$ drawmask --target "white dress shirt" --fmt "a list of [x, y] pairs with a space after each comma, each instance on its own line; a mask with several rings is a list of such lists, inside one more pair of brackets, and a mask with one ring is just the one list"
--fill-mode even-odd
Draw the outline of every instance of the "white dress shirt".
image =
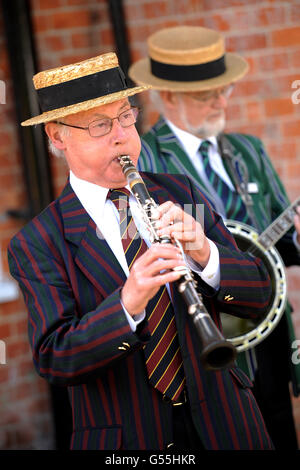
[[209, 159], [210, 164], [213, 169], [223, 180], [230, 188], [232, 190], [234, 190], [231, 180], [226, 171], [221, 157], [219, 153], [218, 148], [217, 140], [215, 136], [206, 139], [202, 139], [181, 129], [176, 126], [170, 121], [166, 120], [167, 123], [180, 142], [184, 150], [199, 174], [203, 180], [207, 181], [207, 177], [204, 168], [202, 159], [199, 150], [201, 143], [205, 140], [207, 140], [211, 142], [208, 153]]
[[[119, 213], [113, 202], [107, 199], [108, 189], [78, 178], [70, 170], [70, 184], [76, 195], [85, 209], [97, 226], [97, 234], [99, 238], [104, 238], [113, 252], [121, 266], [126, 276], [130, 275], [120, 236]], [[215, 244], [209, 239], [211, 251], [209, 260], [207, 266], [203, 269], [193, 261], [190, 257], [186, 257], [189, 267], [201, 277], [203, 281], [215, 289], [219, 289], [220, 277], [220, 272], [219, 253]], [[150, 246], [149, 235], [145, 224], [142, 220], [135, 198], [132, 194], [129, 201], [131, 212], [135, 223], [139, 232], [148, 246]], [[145, 314], [144, 312], [139, 315], [134, 317], [136, 321], [123, 308], [131, 327], [134, 332], [137, 324], [144, 319]], [[125, 187], [130, 191], [129, 186]]]

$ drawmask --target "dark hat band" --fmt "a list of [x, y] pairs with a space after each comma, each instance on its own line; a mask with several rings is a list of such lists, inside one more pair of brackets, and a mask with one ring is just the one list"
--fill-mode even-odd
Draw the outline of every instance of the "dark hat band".
[[37, 92], [40, 105], [42, 112], [45, 112], [84, 102], [90, 100], [121, 91], [126, 90], [129, 88], [126, 81], [126, 77], [120, 67], [116, 67], [102, 71], [75, 79], [46, 87], [38, 89]]
[[221, 75], [225, 73], [226, 69], [225, 61], [225, 57], [224, 55], [218, 59], [203, 64], [189, 65], [177, 65], [162, 63], [154, 60], [150, 58], [151, 70], [152, 74], [158, 78], [166, 80], [185, 82], [195, 81], [199, 81], [214, 78]]

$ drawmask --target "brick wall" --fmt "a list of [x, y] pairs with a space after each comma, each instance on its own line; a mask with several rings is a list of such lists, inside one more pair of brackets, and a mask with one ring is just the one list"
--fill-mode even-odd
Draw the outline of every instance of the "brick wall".
[[[300, 4], [299, 0], [142, 0], [124, 0], [124, 5], [130, 45], [133, 61], [146, 55], [145, 39], [151, 33], [162, 27], [180, 24], [202, 25], [220, 30], [225, 36], [227, 49], [241, 53], [250, 63], [250, 73], [236, 88], [228, 109], [228, 129], [256, 134], [262, 138], [292, 200], [299, 194], [300, 156], [300, 104], [292, 103], [292, 84], [300, 78]], [[22, 299], [0, 304], [0, 339], [6, 344], [6, 364], [0, 364], [0, 449], [44, 449], [53, 447], [53, 429], [47, 384], [33, 370], [27, 338], [26, 314]], [[114, 42], [106, 0], [31, 0], [32, 14], [40, 70], [68, 63], [113, 50]], [[0, 16], [0, 79], [6, 84], [6, 103], [0, 105], [0, 242], [4, 260], [4, 271], [8, 271], [5, 253], [9, 239], [22, 226], [21, 222], [1, 216], [7, 209], [23, 207], [26, 197], [20, 160], [14, 102], [1, 15]], [[295, 307], [294, 322], [300, 338], [300, 307], [299, 268], [289, 268], [288, 273], [289, 297]], [[65, 182], [67, 171], [62, 161], [50, 157], [56, 195]], [[139, 95], [142, 101], [147, 106], [143, 114], [143, 130], [147, 129], [157, 116], [146, 96]], [[295, 400], [295, 413], [300, 424], [299, 400]]]

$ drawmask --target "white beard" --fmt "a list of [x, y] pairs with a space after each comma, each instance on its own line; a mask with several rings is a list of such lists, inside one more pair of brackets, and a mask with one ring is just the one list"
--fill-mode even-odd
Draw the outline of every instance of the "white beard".
[[218, 119], [211, 121], [211, 122], [207, 120], [200, 124], [202, 125], [195, 126], [191, 125], [188, 120], [187, 117], [184, 106], [182, 102], [180, 102], [181, 108], [180, 113], [181, 111], [181, 117], [186, 129], [186, 131], [200, 138], [205, 139], [211, 137], [216, 136], [224, 130], [226, 122], [225, 118], [225, 114], [223, 110], [220, 110], [221, 115]]
[[221, 117], [214, 121], [213, 122], [205, 121], [199, 126], [193, 126], [189, 123], [187, 122], [185, 123], [187, 131], [196, 136], [200, 138], [205, 139], [214, 136], [216, 136], [224, 130], [225, 126], [225, 116], [221, 116]]
[[210, 122], [206, 121], [200, 126], [194, 128], [194, 134], [197, 136], [205, 139], [213, 136], [217, 136], [219, 134], [224, 130], [225, 126], [225, 118], [226, 117], [222, 116], [214, 122]]

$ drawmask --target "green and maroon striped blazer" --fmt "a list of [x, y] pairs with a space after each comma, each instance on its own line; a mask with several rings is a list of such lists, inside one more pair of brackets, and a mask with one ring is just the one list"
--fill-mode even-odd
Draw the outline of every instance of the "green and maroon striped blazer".
[[[148, 384], [142, 346], [149, 340], [146, 319], [136, 333], [132, 332], [126, 320], [120, 301], [120, 290], [127, 278], [106, 241], [100, 237], [95, 225], [83, 207], [68, 182], [60, 197], [22, 229], [12, 240], [9, 247], [9, 261], [11, 273], [19, 283], [28, 309], [29, 334], [35, 366], [39, 374], [51, 383], [68, 387], [73, 413], [72, 449], [164, 449], [172, 440], [172, 405], [163, 401], [161, 395]], [[183, 300], [171, 285], [171, 291], [186, 377], [188, 399], [197, 431], [206, 449], [270, 449], [272, 446], [259, 410], [250, 389], [251, 383], [239, 368], [235, 366], [229, 370], [213, 372], [204, 370], [200, 361], [199, 341]], [[221, 286], [217, 293], [212, 293], [199, 278], [199, 289], [204, 295], [206, 304], [215, 322], [219, 325], [219, 311], [229, 310], [240, 316], [257, 317], [265, 312], [271, 290], [269, 278], [260, 261], [238, 251], [232, 237], [217, 214], [208, 206], [204, 197], [185, 176], [155, 175], [144, 173], [143, 177], [153, 198], [159, 203], [170, 200], [195, 210], [204, 204], [204, 227], [206, 234], [217, 244], [220, 254]], [[224, 299], [228, 294], [233, 298], [229, 302]]]

